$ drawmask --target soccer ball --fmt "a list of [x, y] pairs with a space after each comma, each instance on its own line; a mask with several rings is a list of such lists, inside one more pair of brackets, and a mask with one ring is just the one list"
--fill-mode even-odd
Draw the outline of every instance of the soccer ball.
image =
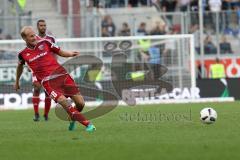
[[200, 119], [202, 122], [203, 123], [207, 124], [211, 124], [215, 122], [217, 119], [217, 112], [212, 108], [205, 108], [201, 110], [200, 113]]

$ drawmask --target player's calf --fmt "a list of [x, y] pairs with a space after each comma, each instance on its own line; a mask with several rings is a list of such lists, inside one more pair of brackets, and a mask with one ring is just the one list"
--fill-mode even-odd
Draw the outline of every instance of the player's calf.
[[[67, 98], [63, 95], [59, 97], [57, 101], [58, 101], [58, 103], [62, 105], [65, 110], [66, 110], [70, 117], [71, 117], [72, 121], [77, 121], [88, 128], [89, 128], [89, 126], [93, 126], [92, 125], [89, 120], [86, 119], [84, 115], [79, 112], [78, 109], [68, 104]], [[77, 101], [81, 107], [82, 109], [84, 106], [84, 101]], [[80, 99], [84, 100], [83, 99], [80, 95], [75, 97], [75, 100]], [[95, 127], [90, 127], [91, 128], [94, 130]]]
[[39, 111], [39, 106], [40, 100], [39, 96], [41, 87], [40, 83], [33, 83], [33, 95], [32, 100], [34, 111], [34, 116], [33, 120], [36, 122], [40, 120]]
[[51, 104], [51, 99], [45, 91], [45, 102], [44, 113], [44, 117], [45, 121], [48, 121], [48, 114], [50, 110]]
[[83, 98], [80, 94], [78, 94], [71, 97], [71, 98], [74, 102], [78, 111], [81, 112], [83, 109], [85, 105], [85, 102]]

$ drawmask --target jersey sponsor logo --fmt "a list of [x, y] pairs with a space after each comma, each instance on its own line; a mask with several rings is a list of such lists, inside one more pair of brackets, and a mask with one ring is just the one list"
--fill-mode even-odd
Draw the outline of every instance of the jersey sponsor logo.
[[44, 53], [40, 53], [40, 54], [36, 56], [31, 59], [29, 59], [29, 62], [35, 61], [37, 59], [46, 55], [48, 53], [46, 52], [42, 52]]
[[30, 54], [31, 53], [27, 53], [26, 56], [29, 56]]

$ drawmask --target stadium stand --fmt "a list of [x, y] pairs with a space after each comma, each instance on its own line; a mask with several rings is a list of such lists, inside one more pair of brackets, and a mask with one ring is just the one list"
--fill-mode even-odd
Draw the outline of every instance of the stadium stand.
[[[64, 0], [56, 0], [52, 1], [44, 0], [39, 1], [31, 0], [26, 0], [26, 4], [21, 7], [15, 1], [9, 0], [4, 2], [0, 7], [0, 19], [5, 19], [0, 21], [0, 39], [13, 39], [20, 38], [18, 33], [22, 25], [31, 25], [35, 26], [37, 20], [41, 18], [45, 18], [48, 25], [48, 33], [52, 34], [58, 38], [77, 37], [104, 37], [133, 35], [146, 35], [185, 34], [190, 33], [194, 34], [195, 40], [195, 46], [197, 58], [200, 53], [200, 37], [198, 17], [198, 0], [174, 0], [170, 1], [162, 0], [136, 0], [132, 1], [120, 0], [90, 0], [84, 1], [74, 0], [70, 1]], [[206, 0], [204, 4], [204, 38], [211, 42], [206, 42], [205, 47], [205, 57], [216, 58], [212, 55], [219, 55], [223, 53], [224, 56], [229, 55], [235, 56], [239, 48], [239, 33], [240, 11], [239, 2], [235, 1], [228, 1], [224, 0], [217, 5], [216, 1]], [[171, 44], [166, 47], [161, 49], [161, 53], [168, 53], [168, 48], [171, 48]], [[1, 59], [9, 59], [8, 56], [1, 55]], [[0, 53], [6, 53], [2, 49]], [[72, 8], [70, 5], [72, 1]]]

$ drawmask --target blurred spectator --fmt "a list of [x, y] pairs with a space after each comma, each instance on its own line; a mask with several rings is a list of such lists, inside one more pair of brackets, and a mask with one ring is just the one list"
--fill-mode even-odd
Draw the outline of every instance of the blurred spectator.
[[200, 33], [199, 26], [200, 25], [197, 24], [193, 25], [190, 29], [190, 33], [194, 35], [194, 38], [195, 48], [198, 54], [200, 54]]
[[125, 5], [125, 0], [105, 0], [105, 7], [107, 8], [111, 8], [124, 7]]
[[231, 0], [231, 4], [232, 12], [229, 13], [229, 19], [231, 20], [229, 20], [231, 24], [229, 26], [227, 29], [231, 29], [230, 30], [234, 36], [237, 36], [239, 33], [240, 17], [240, 1], [238, 0]]
[[[234, 10], [236, 12], [237, 22], [236, 21], [237, 25], [240, 25], [240, 4], [239, 5], [237, 5], [234, 7]], [[239, 2], [240, 3], [240, 2]]]
[[17, 3], [19, 8], [21, 12], [24, 12], [26, 4], [26, 0], [17, 0]]
[[150, 48], [152, 44], [150, 39], [140, 39], [139, 41], [138, 39], [139, 51], [139, 52], [137, 56], [139, 60], [143, 63], [148, 63], [149, 59], [149, 48]]
[[111, 37], [111, 35], [108, 31], [106, 27], [103, 27], [102, 30], [102, 37]]
[[162, 0], [151, 0], [151, 5], [156, 7], [156, 8], [159, 12], [161, 7], [160, 6], [160, 1]]
[[122, 29], [119, 31], [118, 35], [121, 36], [130, 36], [131, 34], [130, 27], [129, 29], [128, 23], [124, 22], [122, 25]]
[[151, 30], [150, 34], [153, 35], [162, 35], [166, 34], [165, 26], [166, 28], [165, 24], [161, 24], [158, 20], [156, 23], [156, 26]]
[[191, 15], [190, 13], [191, 18], [191, 24], [198, 24], [199, 23], [198, 12], [198, 0], [193, 0], [192, 2], [191, 0], [190, 7]]
[[233, 8], [240, 5], [240, 4], [239, 0], [229, 0], [231, 4], [232, 9]]
[[9, 34], [7, 34], [5, 38], [8, 40], [9, 40], [13, 39], [11, 35]]
[[[162, 0], [161, 2], [161, 6], [160, 4], [162, 12], [175, 12], [176, 7], [177, 3], [177, 0], [171, 0], [173, 1], [166, 0]], [[172, 21], [173, 17], [172, 15], [167, 15], [166, 17], [170, 25], [174, 24], [173, 23]]]
[[171, 29], [172, 33], [170, 34], [180, 34], [181, 32], [181, 26], [178, 24], [176, 24], [172, 26]]
[[152, 73], [151, 78], [154, 79], [158, 79], [160, 76], [160, 51], [158, 47], [152, 47], [150, 48], [149, 49], [149, 62], [151, 69]]
[[4, 39], [4, 36], [2, 32], [2, 29], [0, 27], [0, 40]]
[[225, 78], [226, 76], [224, 64], [220, 62], [222, 61], [218, 60], [220, 59], [218, 58], [217, 57], [215, 63], [210, 65], [210, 72], [209, 77], [214, 79]]
[[111, 16], [109, 15], [107, 15], [103, 18], [102, 23], [102, 31], [105, 30], [104, 28], [106, 28], [107, 31], [110, 36], [115, 36], [115, 33], [116, 29], [115, 24], [114, 24]]
[[[87, 6], [90, 7], [95, 7], [99, 8], [100, 7], [112, 8], [123, 7], [125, 6], [125, 2], [127, 3], [129, 7], [149, 6], [156, 6], [158, 10], [160, 8], [161, 8], [163, 12], [172, 12], [177, 11], [176, 7], [178, 6], [180, 11], [184, 12], [190, 10], [194, 10], [194, 11], [198, 10], [198, 0], [87, 0]], [[203, 6], [204, 10], [209, 10], [214, 9], [210, 6], [217, 7], [219, 2], [220, 1], [222, 4], [222, 9], [225, 10], [230, 10], [236, 6], [239, 6], [239, 0], [208, 0], [203, 0]], [[8, 0], [11, 1], [15, 1], [13, 0]], [[163, 8], [165, 8], [166, 7], [165, 11]]]
[[210, 11], [214, 12], [218, 12], [221, 11], [222, 1], [220, 0], [209, 0], [208, 2], [210, 10]]
[[225, 25], [224, 28], [227, 29], [229, 28], [229, 23], [231, 15], [231, 12], [228, 11], [231, 10], [231, 1], [229, 0], [223, 0], [222, 3], [222, 11], [224, 11], [221, 16], [222, 20], [224, 23], [223, 24]]
[[99, 8], [100, 6], [100, 1], [98, 0], [87, 0], [86, 3], [88, 8], [93, 8], [94, 7]]
[[147, 0], [128, 0], [128, 3], [130, 7], [138, 7], [139, 3], [140, 4], [144, 6], [148, 5], [147, 4]]
[[198, 66], [197, 64], [197, 79], [202, 79], [202, 71], [200, 63]]
[[213, 42], [212, 43], [212, 39], [210, 35], [209, 35], [205, 38], [204, 43], [204, 54], [216, 54], [217, 53], [217, 49]]
[[145, 22], [141, 22], [138, 29], [137, 30], [137, 35], [148, 35], [147, 31], [146, 30], [146, 23]]
[[140, 0], [129, 0], [128, 3], [130, 7], [137, 7], [138, 5], [138, 1]]
[[198, 0], [192, 0], [190, 3], [190, 11], [198, 11]]
[[163, 12], [174, 12], [176, 8], [177, 2], [177, 0], [170, 0], [172, 1], [166, 0], [162, 0], [161, 3], [161, 8]]
[[228, 41], [227, 43], [227, 39], [226, 36], [222, 36], [222, 40], [220, 44], [220, 53], [222, 54], [226, 54], [233, 53], [231, 45]]
[[108, 24], [108, 18], [111, 16], [109, 15], [105, 15], [103, 18], [101, 23], [102, 27], [106, 27]]
[[[166, 29], [166, 25], [164, 24], [162, 24], [158, 21], [156, 21], [156, 23], [155, 27], [151, 30], [150, 34], [153, 35], [163, 35], [167, 34]], [[156, 45], [153, 47], [158, 48], [159, 52], [159, 55], [163, 53], [164, 53], [165, 47], [165, 43], [161, 43]]]
[[222, 0], [222, 10], [230, 10], [231, 8], [231, 1], [229, 0]]
[[147, 6], [148, 3], [147, 0], [139, 0], [141, 5], [146, 6]]
[[[172, 58], [176, 57], [174, 55], [176, 54], [175, 50], [176, 52], [176, 40], [172, 39], [168, 39], [163, 45], [162, 43], [160, 47], [161, 59], [161, 63], [164, 65], [168, 66], [172, 64], [173, 63], [173, 59], [169, 57], [174, 57]], [[174, 32], [175, 31], [171, 30], [171, 34], [174, 34]]]
[[188, 7], [190, 3], [190, 0], [178, 0], [179, 8], [180, 6], [180, 11], [185, 12], [188, 10]]
[[[212, 13], [209, 14], [211, 14], [210, 19], [211, 28], [212, 28], [214, 32], [216, 28], [217, 23], [216, 25], [216, 17], [217, 19], [216, 14], [215, 12], [219, 12], [221, 11], [222, 1], [220, 0], [209, 0], [208, 2], [209, 8]], [[220, 23], [221, 25], [221, 22]], [[220, 28], [220, 25], [219, 26]]]

